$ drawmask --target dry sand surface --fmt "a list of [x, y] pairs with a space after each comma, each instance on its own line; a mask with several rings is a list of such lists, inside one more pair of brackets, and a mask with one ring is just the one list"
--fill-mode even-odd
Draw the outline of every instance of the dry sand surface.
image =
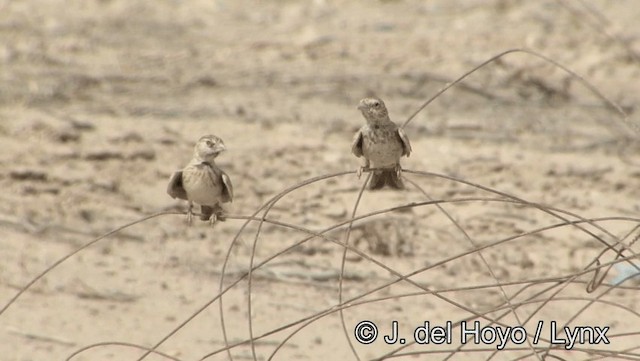
[[[157, 212], [169, 212], [121, 230], [69, 258], [37, 282], [0, 315], [0, 361], [64, 360], [83, 347], [102, 342], [125, 342], [132, 345], [103, 345], [78, 353], [72, 360], [136, 360], [144, 353], [137, 347], [153, 347], [247, 272], [255, 243], [254, 265], [276, 256], [225, 292], [222, 302], [213, 302], [159, 346], [146, 360], [198, 360], [213, 352], [208, 360], [369, 360], [391, 353], [433, 352], [399, 359], [537, 360], [528, 347], [548, 348], [551, 323], [607, 328], [610, 344], [580, 344], [570, 351], [556, 344], [547, 359], [584, 360], [606, 354], [588, 354], [588, 348], [611, 352], [630, 351], [640, 360], [640, 295], [633, 279], [614, 289], [607, 285], [629, 269], [621, 264], [602, 274], [605, 282], [589, 294], [585, 286], [595, 275], [590, 271], [565, 284], [547, 282], [526, 287], [531, 281], [571, 275], [589, 267], [615, 260], [615, 253], [606, 247], [621, 240], [637, 253], [640, 171], [636, 110], [640, 96], [640, 7], [636, 1], [477, 1], [473, 0], [393, 1], [72, 0], [0, 0], [0, 298], [0, 308], [48, 266], [96, 237]], [[627, 121], [575, 77], [531, 54], [513, 53], [481, 69], [436, 99], [405, 127], [415, 151], [402, 167], [430, 174], [403, 173], [410, 183], [405, 191], [363, 192], [356, 216], [428, 199], [459, 201], [440, 205], [421, 204], [355, 221], [348, 243], [362, 253], [347, 252], [341, 296], [338, 283], [343, 255], [346, 227], [364, 180], [354, 174], [360, 163], [350, 152], [351, 137], [364, 121], [356, 109], [359, 98], [374, 94], [384, 99], [395, 122], [401, 123], [446, 84], [496, 54], [511, 48], [530, 48], [574, 70], [630, 115]], [[186, 202], [171, 199], [165, 192], [169, 174], [188, 163], [195, 140], [210, 132], [223, 138], [228, 149], [217, 161], [233, 180], [236, 198], [226, 209], [232, 216], [248, 216], [281, 191], [314, 177], [341, 173], [290, 192], [272, 208], [263, 226], [234, 217], [211, 228], [206, 222], [185, 223]], [[502, 327], [522, 325], [530, 334], [529, 341], [493, 355], [496, 345], [460, 345], [458, 322], [468, 318], [487, 326], [498, 319]], [[453, 344], [410, 345], [414, 329], [426, 320], [437, 326], [453, 320]], [[364, 319], [379, 325], [380, 337], [368, 346], [354, 339], [354, 326]], [[468, 181], [556, 209], [551, 212], [437, 175]], [[351, 299], [342, 317], [334, 311], [294, 333], [304, 319], [335, 307]], [[395, 319], [407, 344], [386, 345], [382, 339]], [[581, 218], [619, 217], [577, 227], [560, 223]], [[221, 322], [221, 309], [229, 345], [267, 335], [226, 352]], [[309, 233], [343, 225], [303, 243]], [[477, 315], [503, 306], [508, 298], [513, 306], [482, 317]], [[541, 339], [532, 344], [538, 321], [544, 321]], [[393, 283], [399, 276], [423, 269], [408, 280]], [[475, 248], [507, 239], [478, 253]], [[521, 238], [516, 236], [546, 227], [552, 227]]]

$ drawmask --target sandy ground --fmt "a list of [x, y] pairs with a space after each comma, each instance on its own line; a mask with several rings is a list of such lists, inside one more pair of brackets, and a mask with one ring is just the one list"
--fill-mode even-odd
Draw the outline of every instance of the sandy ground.
[[[317, 176], [354, 171], [360, 163], [350, 152], [350, 139], [364, 120], [355, 108], [359, 99], [372, 93], [384, 99], [395, 122], [403, 122], [442, 86], [490, 57], [510, 48], [534, 49], [576, 71], [629, 114], [629, 121], [639, 123], [635, 112], [640, 96], [639, 26], [640, 8], [635, 1], [358, 1], [248, 1], [0, 0], [0, 260], [0, 305], [5, 305], [24, 285], [57, 260], [100, 235], [159, 211], [186, 211], [186, 204], [165, 195], [168, 176], [189, 161], [194, 141], [210, 132], [223, 138], [229, 150], [217, 162], [233, 179], [236, 197], [227, 210], [233, 215], [250, 215], [280, 191]], [[442, 206], [464, 233], [434, 205], [423, 205], [364, 219], [355, 224], [349, 243], [393, 271], [348, 252], [342, 299], [348, 300], [381, 288], [360, 300], [387, 299], [353, 306], [344, 312], [347, 333], [361, 359], [377, 358], [399, 347], [380, 341], [395, 319], [406, 339], [426, 320], [437, 326], [498, 307], [507, 295], [519, 303], [539, 291], [541, 300], [558, 291], [557, 300], [522, 307], [502, 320], [503, 326], [523, 325], [532, 334], [541, 319], [548, 339], [550, 322], [610, 328], [609, 335], [640, 332], [638, 288], [610, 292], [577, 315], [587, 303], [570, 297], [594, 299], [610, 289], [604, 285], [589, 295], [581, 282], [544, 292], [547, 283], [522, 290], [522, 285], [460, 290], [467, 287], [565, 276], [583, 269], [617, 237], [625, 237], [637, 223], [631, 220], [605, 221], [579, 229], [568, 225], [520, 238], [484, 250], [450, 260], [477, 247], [563, 221], [534, 207], [502, 202], [469, 200]], [[637, 135], [621, 117], [577, 79], [532, 55], [516, 52], [484, 68], [434, 101], [406, 126], [415, 153], [403, 161], [404, 168], [455, 177], [586, 217], [637, 217], [640, 175]], [[127, 228], [89, 247], [55, 268], [0, 315], [0, 360], [63, 360], [84, 346], [114, 340], [151, 348], [218, 294], [226, 253], [245, 221], [233, 218], [212, 228], [201, 221], [187, 228], [183, 214], [162, 215]], [[255, 239], [255, 264], [278, 255], [255, 272], [251, 285], [242, 280], [225, 294], [222, 305], [229, 343], [248, 339], [250, 318], [255, 337], [339, 304], [338, 277], [344, 248], [319, 237], [287, 250], [308, 236], [303, 232], [267, 223], [256, 238], [257, 223], [250, 223], [231, 250], [223, 287], [227, 287], [248, 269]], [[350, 173], [312, 183], [285, 196], [269, 214], [268, 218], [317, 232], [349, 220], [363, 180]], [[297, 332], [274, 356], [275, 360], [356, 360], [336, 312]], [[157, 349], [180, 360], [197, 360], [224, 347], [219, 302], [214, 302]], [[434, 200], [499, 196], [448, 179], [404, 172]], [[429, 199], [412, 185], [405, 191], [364, 192], [357, 215]], [[74, 360], [136, 360], [141, 350], [112, 344], [81, 352]], [[371, 345], [359, 345], [352, 336], [355, 325], [365, 319], [380, 325], [380, 337]], [[255, 341], [256, 359], [266, 360], [294, 327]], [[640, 346], [636, 334], [611, 338], [611, 345], [592, 345], [611, 352]], [[416, 345], [401, 352], [448, 351], [460, 345], [455, 339], [453, 345]], [[588, 359], [579, 346], [572, 352], [554, 349], [553, 355], [567, 359]], [[232, 349], [233, 360], [254, 359], [246, 344]], [[453, 360], [488, 359], [491, 353], [455, 353]], [[386, 286], [398, 276], [429, 266], [408, 281]], [[492, 360], [512, 360], [522, 353], [500, 351]], [[409, 293], [456, 288], [440, 296]], [[344, 227], [328, 234], [344, 242]], [[230, 359], [223, 351], [207, 360]], [[610, 251], [600, 258], [602, 264], [614, 258]], [[576, 279], [587, 283], [593, 276], [592, 272]], [[147, 360], [167, 360], [155, 354]], [[444, 359], [446, 352], [427, 359]], [[605, 282], [617, 274], [613, 268]]]

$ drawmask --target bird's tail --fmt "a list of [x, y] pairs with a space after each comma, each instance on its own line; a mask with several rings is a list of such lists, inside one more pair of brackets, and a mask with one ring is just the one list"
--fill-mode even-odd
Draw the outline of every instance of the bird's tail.
[[386, 185], [394, 189], [404, 189], [404, 185], [397, 173], [394, 169], [375, 171], [373, 173], [369, 185], [369, 190], [375, 190], [383, 188]]

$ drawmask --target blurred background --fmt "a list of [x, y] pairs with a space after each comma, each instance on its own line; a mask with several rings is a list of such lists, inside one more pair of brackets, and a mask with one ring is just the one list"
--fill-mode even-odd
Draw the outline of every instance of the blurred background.
[[[207, 133], [221, 136], [228, 148], [217, 163], [230, 175], [237, 195], [228, 212], [248, 216], [278, 192], [311, 177], [356, 169], [361, 162], [350, 153], [351, 137], [364, 122], [355, 105], [363, 96], [376, 95], [384, 100], [394, 121], [402, 123], [442, 87], [493, 56], [512, 48], [531, 49], [575, 71], [629, 115], [627, 120], [575, 77], [540, 58], [526, 53], [512, 53], [480, 69], [431, 103], [405, 128], [415, 150], [402, 166], [462, 178], [537, 202], [553, 205], [588, 217], [637, 215], [640, 177], [637, 107], [640, 94], [640, 6], [634, 1], [385, 0], [244, 1], [0, 0], [0, 187], [0, 304], [4, 303], [38, 273], [64, 255], [97, 236], [156, 211], [186, 209], [185, 203], [173, 200], [164, 192], [170, 174], [188, 163], [196, 140]], [[109, 339], [151, 346], [217, 292], [222, 262], [242, 222], [231, 220], [211, 229], [204, 223], [187, 228], [181, 215], [159, 217], [125, 230], [69, 260], [37, 284], [0, 317], [0, 353], [12, 360], [62, 359], [84, 345]], [[255, 293], [257, 329], [265, 331], [336, 303], [341, 247], [317, 240], [281, 258], [287, 280], [265, 276]], [[471, 247], [444, 216], [431, 208], [399, 213], [356, 229], [351, 240], [359, 247], [408, 272]], [[523, 245], [502, 248], [491, 261], [504, 281], [574, 271], [586, 265], [603, 247], [585, 235], [566, 230]], [[303, 188], [274, 209], [274, 218], [319, 230], [349, 218], [362, 181], [350, 174]], [[480, 244], [551, 221], [538, 213], [477, 204], [454, 209], [454, 217]], [[295, 337], [276, 359], [321, 359], [328, 349], [339, 359], [354, 359], [337, 317]], [[164, 353], [191, 360], [223, 346], [216, 305], [163, 346]], [[456, 311], [429, 299], [405, 304], [400, 301], [358, 308], [348, 320], [350, 326], [376, 313], [419, 324], [427, 317], [455, 320]], [[476, 284], [493, 280], [483, 264], [469, 259], [422, 280], [434, 287], [455, 283]], [[238, 319], [229, 325], [232, 339], [247, 339], [246, 285], [231, 290], [225, 308]], [[424, 198], [418, 191], [365, 193], [359, 213]], [[474, 195], [478, 192], [448, 180], [413, 176], [435, 199]], [[304, 236], [267, 225], [257, 252], [263, 259]], [[391, 274], [353, 259], [351, 291], [357, 295]], [[77, 359], [120, 359], [140, 355], [139, 349], [107, 347], [88, 352]], [[232, 255], [237, 263], [229, 278], [246, 268], [254, 235], [248, 232]], [[632, 227], [627, 223], [610, 223], [607, 229], [620, 237]], [[378, 356], [388, 347], [358, 348], [363, 358]], [[461, 302], [478, 303], [478, 294], [461, 295]], [[264, 358], [278, 344], [263, 343]], [[638, 295], [618, 294], [632, 304]], [[496, 290], [483, 300], [501, 300]], [[236, 350], [243, 357], [251, 357], [247, 347]], [[308, 276], [328, 270], [329, 278]], [[603, 321], [595, 315], [584, 323]]]

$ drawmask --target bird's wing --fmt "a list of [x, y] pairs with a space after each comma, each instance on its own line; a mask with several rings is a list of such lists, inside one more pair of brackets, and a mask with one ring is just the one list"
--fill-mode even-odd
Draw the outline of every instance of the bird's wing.
[[351, 148], [352, 152], [356, 157], [360, 157], [363, 156], [363, 151], [362, 147], [363, 139], [362, 129], [360, 129], [355, 135], [353, 139]]
[[222, 199], [223, 202], [232, 202], [233, 196], [233, 187], [230, 179], [228, 175], [223, 171], [221, 171], [221, 177], [223, 182]]
[[403, 151], [402, 156], [406, 155], [408, 158], [412, 150], [408, 137], [405, 132], [403, 128], [398, 128], [397, 132], [403, 146]]
[[182, 183], [182, 171], [178, 171], [173, 173], [169, 181], [167, 189], [167, 193], [173, 198], [178, 198], [188, 200], [187, 195]]

